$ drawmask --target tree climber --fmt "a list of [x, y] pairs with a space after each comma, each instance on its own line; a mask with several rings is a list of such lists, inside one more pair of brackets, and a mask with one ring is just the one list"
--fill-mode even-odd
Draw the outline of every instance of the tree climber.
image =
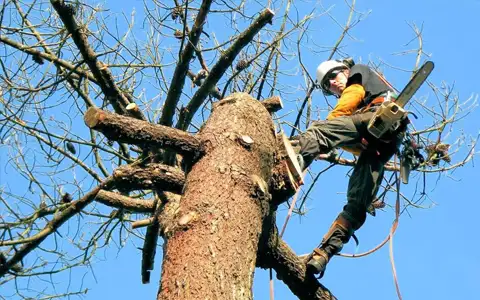
[[348, 242], [354, 232], [360, 228], [365, 222], [368, 207], [376, 196], [383, 177], [384, 165], [397, 150], [402, 140], [407, 120], [396, 131], [386, 134], [380, 139], [375, 138], [368, 132], [367, 127], [369, 121], [378, 107], [384, 100], [388, 92], [394, 93], [393, 88], [375, 72], [365, 65], [355, 64], [351, 61], [328, 60], [319, 65], [316, 72], [317, 83], [325, 95], [335, 95], [338, 99], [337, 104], [324, 121], [315, 121], [299, 138], [300, 150], [298, 158], [302, 170], [306, 169], [319, 154], [327, 153], [336, 148], [341, 147], [359, 156], [348, 183], [347, 202], [342, 211], [335, 220], [319, 245], [307, 259], [307, 272], [323, 276], [327, 264], [334, 255], [340, 252], [344, 244]]

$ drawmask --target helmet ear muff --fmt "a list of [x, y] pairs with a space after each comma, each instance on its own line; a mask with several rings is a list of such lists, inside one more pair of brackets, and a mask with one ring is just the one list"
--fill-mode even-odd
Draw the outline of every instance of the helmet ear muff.
[[344, 64], [349, 68], [353, 67], [355, 64], [355, 63], [352, 57], [348, 57], [340, 61]]

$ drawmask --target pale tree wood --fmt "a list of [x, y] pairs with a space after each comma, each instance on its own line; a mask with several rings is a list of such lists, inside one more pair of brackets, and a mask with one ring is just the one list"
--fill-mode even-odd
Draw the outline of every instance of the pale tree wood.
[[283, 104], [281, 98], [278, 96], [274, 96], [261, 101], [261, 102], [270, 113], [274, 113], [282, 109], [283, 108]]

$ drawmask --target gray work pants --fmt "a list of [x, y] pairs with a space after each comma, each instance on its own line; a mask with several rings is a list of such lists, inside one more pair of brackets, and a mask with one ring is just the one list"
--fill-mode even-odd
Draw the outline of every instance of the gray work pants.
[[[366, 150], [361, 153], [359, 157], [352, 173], [348, 184], [347, 199], [347, 203], [340, 214], [351, 223], [353, 230], [357, 230], [362, 226], [366, 219], [367, 209], [375, 197], [379, 189], [384, 173], [384, 165], [396, 151], [401, 136], [396, 134], [393, 140], [379, 149], [380, 155], [375, 151]], [[353, 146], [361, 142], [363, 136], [360, 132], [365, 133], [368, 122], [374, 113], [372, 111], [352, 116], [342, 117], [338, 117], [332, 120], [328, 120], [315, 122], [300, 136], [300, 151], [305, 163], [305, 168], [320, 154], [327, 153], [334, 148], [346, 146]], [[352, 118], [356, 118], [360, 121], [355, 124]]]

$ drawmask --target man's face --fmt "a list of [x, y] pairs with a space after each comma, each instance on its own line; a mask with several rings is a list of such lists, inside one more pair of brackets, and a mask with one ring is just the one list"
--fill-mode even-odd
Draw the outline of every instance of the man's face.
[[349, 69], [344, 69], [346, 70], [337, 70], [333, 72], [332, 73], [328, 78], [329, 86], [329, 91], [334, 94], [340, 96], [345, 88], [347, 83]]

